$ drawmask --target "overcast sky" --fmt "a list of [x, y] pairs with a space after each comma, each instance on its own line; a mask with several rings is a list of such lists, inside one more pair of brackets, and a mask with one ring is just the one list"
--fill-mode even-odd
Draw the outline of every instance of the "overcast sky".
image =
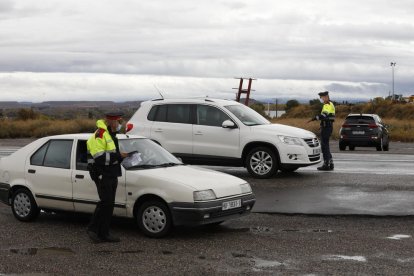
[[414, 94], [414, 0], [291, 0], [287, 1], [267, 0], [246, 1], [218, 0], [201, 1], [181, 0], [168, 1], [106, 0], [40, 0], [0, 0], [0, 101], [99, 100], [135, 100], [158, 97], [156, 86], [168, 97], [207, 96], [233, 99], [238, 81], [233, 77], [253, 77], [258, 79], [253, 85], [253, 98], [287, 98], [304, 99], [315, 98], [318, 91], [329, 90], [333, 98], [368, 98], [387, 95], [392, 88], [391, 61], [395, 62], [395, 92], [407, 95]]

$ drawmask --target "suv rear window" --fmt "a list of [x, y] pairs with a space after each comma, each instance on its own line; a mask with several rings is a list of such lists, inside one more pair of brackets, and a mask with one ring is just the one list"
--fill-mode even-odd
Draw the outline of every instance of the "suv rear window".
[[345, 123], [348, 124], [374, 124], [375, 122], [374, 118], [369, 116], [349, 116], [351, 117], [347, 117]]
[[187, 104], [169, 104], [167, 105], [159, 105], [153, 106], [148, 115], [147, 118], [150, 121], [166, 122], [175, 123], [191, 124], [191, 105]]

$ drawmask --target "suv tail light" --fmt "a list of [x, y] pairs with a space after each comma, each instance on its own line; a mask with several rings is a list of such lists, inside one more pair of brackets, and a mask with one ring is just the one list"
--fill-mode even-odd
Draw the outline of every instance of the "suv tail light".
[[127, 123], [126, 126], [126, 132], [128, 132], [133, 129], [134, 125], [131, 123]]
[[377, 128], [379, 127], [375, 124], [369, 124], [368, 127], [371, 128]]
[[343, 124], [342, 127], [345, 128], [349, 128], [352, 127], [348, 124]]

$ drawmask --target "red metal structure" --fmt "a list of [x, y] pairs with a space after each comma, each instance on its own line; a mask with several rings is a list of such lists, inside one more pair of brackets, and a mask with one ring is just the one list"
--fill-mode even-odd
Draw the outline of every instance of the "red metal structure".
[[[238, 92], [236, 96], [236, 101], [239, 102], [240, 102], [241, 96], [241, 94], [246, 94], [245, 102], [246, 103], [244, 103], [247, 107], [249, 103], [250, 93], [252, 91], [256, 91], [251, 89], [252, 83], [253, 80], [257, 80], [252, 78], [245, 79], [247, 78], [235, 78], [240, 80], [239, 87], [237, 88], [232, 88], [234, 89], [238, 89]], [[247, 89], [243, 89], [243, 82], [244, 80], [248, 80], [248, 87]]]

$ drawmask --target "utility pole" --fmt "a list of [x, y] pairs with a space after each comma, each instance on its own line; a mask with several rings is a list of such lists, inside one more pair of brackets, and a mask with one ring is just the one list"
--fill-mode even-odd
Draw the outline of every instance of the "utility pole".
[[240, 102], [241, 94], [246, 94], [245, 103], [245, 104], [247, 107], [249, 103], [250, 93], [252, 91], [256, 91], [251, 89], [252, 83], [253, 80], [257, 80], [253, 78], [251, 78], [245, 79], [249, 81], [248, 83], [248, 87], [247, 89], [243, 89], [243, 80], [244, 82], [245, 78], [234, 78], [240, 80], [238, 88], [232, 88], [234, 89], [238, 89], [238, 93], [236, 95], [236, 101], [239, 102]]
[[392, 100], [396, 99], [395, 98], [394, 83], [394, 70], [396, 63], [397, 62], [391, 62], [390, 65], [392, 68]]
[[279, 99], [275, 98], [275, 117], [278, 118], [278, 112], [277, 114], [278, 110], [278, 100]]

